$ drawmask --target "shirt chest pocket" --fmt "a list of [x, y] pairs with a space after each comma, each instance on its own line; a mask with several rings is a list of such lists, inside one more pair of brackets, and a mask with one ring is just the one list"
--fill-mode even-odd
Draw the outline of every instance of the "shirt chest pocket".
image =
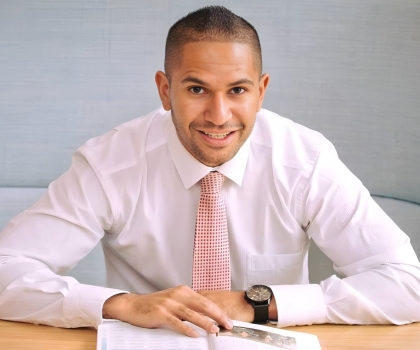
[[270, 285], [293, 284], [297, 284], [308, 283], [307, 255], [308, 247], [306, 243], [300, 252], [293, 254], [263, 255], [253, 255], [249, 254], [247, 257], [247, 287], [257, 284]]

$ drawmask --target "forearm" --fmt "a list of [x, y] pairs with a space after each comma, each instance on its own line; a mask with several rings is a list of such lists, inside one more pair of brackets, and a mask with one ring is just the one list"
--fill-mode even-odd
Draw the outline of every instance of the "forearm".
[[0, 267], [0, 319], [27, 322], [69, 328], [88, 326], [97, 327], [102, 321], [102, 305], [109, 297], [122, 291], [100, 287], [80, 284], [73, 278], [56, 275], [44, 264], [38, 261], [22, 257], [2, 257]]
[[278, 315], [277, 304], [276, 299], [274, 293], [273, 295], [268, 309], [269, 315], [269, 320], [276, 321], [278, 320]]
[[302, 285], [270, 285], [271, 290], [272, 289], [275, 301], [275, 308], [269, 309], [270, 320], [277, 321], [278, 327], [284, 327], [298, 325], [306, 325], [327, 323], [327, 312], [325, 300], [321, 286], [314, 284], [306, 284]]
[[271, 286], [276, 298], [276, 303], [278, 310], [278, 323], [279, 327], [298, 325], [326, 323], [351, 324], [403, 324], [420, 321], [420, 269], [414, 262], [410, 264], [407, 258], [407, 263], [381, 263], [373, 266], [365, 271], [353, 271], [351, 276], [341, 279], [333, 276], [317, 285]]
[[321, 286], [328, 301], [327, 308], [329, 322], [334, 323], [359, 324], [395, 324], [400, 325], [420, 321], [420, 276], [418, 267], [416, 273], [404, 271], [404, 267], [399, 268], [391, 265], [382, 265], [365, 272], [340, 280], [333, 277], [322, 282]]

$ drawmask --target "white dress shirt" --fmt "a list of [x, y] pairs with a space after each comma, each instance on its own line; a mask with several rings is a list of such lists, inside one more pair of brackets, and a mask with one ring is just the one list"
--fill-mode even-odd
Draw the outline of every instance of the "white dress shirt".
[[[179, 141], [169, 113], [160, 108], [146, 116], [126, 123], [101, 136], [90, 140], [75, 152], [70, 169], [50, 185], [46, 194], [33, 206], [13, 219], [0, 235], [0, 318], [67, 327], [96, 326], [102, 322], [102, 306], [107, 298], [122, 291], [149, 293], [183, 284], [191, 286], [194, 235], [197, 209], [200, 195], [200, 179], [214, 169], [227, 176], [221, 192], [226, 203], [231, 256], [232, 290], [243, 290], [254, 284], [266, 284], [272, 287], [276, 299], [280, 326], [320, 323], [391, 323], [402, 324], [420, 320], [420, 275], [419, 262], [407, 237], [371, 198], [364, 186], [340, 161], [333, 146], [322, 135], [266, 110], [259, 111], [252, 134], [234, 158], [217, 168], [209, 168], [192, 157]], [[109, 288], [79, 284], [74, 278], [59, 276], [73, 267], [101, 241], [104, 250]], [[337, 272], [346, 277], [342, 279], [332, 276], [318, 285], [308, 283], [307, 254], [311, 238], [331, 260]]]

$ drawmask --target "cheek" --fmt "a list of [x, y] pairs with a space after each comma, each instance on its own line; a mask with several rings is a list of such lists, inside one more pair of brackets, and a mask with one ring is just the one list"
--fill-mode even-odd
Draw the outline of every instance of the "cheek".
[[202, 104], [189, 102], [190, 101], [177, 101], [177, 103], [173, 104], [174, 110], [177, 116], [178, 122], [182, 124], [185, 128], [189, 128], [190, 124], [195, 122], [199, 123], [203, 121], [201, 119], [204, 114], [203, 108]]
[[247, 128], [252, 127], [255, 121], [256, 115], [258, 111], [257, 105], [253, 103], [245, 103], [240, 106], [236, 111], [235, 115], [237, 116], [239, 122], [245, 126]]
[[259, 101], [257, 97], [256, 96], [252, 96], [252, 98], [244, 98], [239, 100], [235, 102], [235, 107], [237, 111], [241, 111], [243, 115], [250, 115], [254, 114], [258, 111]]
[[190, 129], [190, 125], [194, 122], [194, 113], [188, 105], [185, 105], [177, 103], [172, 105], [173, 109], [173, 113], [175, 117], [177, 125], [186, 132]]

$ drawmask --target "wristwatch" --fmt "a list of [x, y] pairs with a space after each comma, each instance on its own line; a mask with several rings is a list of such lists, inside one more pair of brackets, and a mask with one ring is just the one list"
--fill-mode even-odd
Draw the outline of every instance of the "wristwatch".
[[262, 285], [254, 285], [246, 290], [244, 296], [245, 300], [253, 306], [254, 310], [254, 319], [253, 323], [264, 324], [268, 322], [269, 318], [268, 308], [272, 297], [272, 290], [268, 286]]

